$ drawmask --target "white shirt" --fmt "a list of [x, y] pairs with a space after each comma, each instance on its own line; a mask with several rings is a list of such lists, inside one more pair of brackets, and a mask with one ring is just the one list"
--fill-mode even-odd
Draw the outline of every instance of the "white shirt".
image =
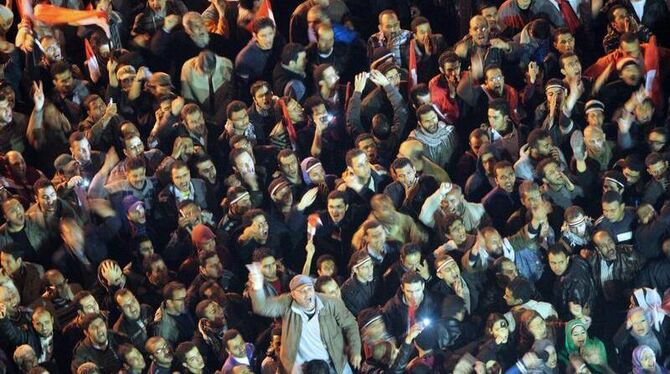
[[631, 0], [630, 2], [633, 7], [638, 19], [642, 20], [644, 12], [644, 7], [646, 3], [646, 0]]
[[302, 374], [302, 363], [312, 360], [319, 359], [330, 363], [330, 358], [321, 336], [319, 321], [319, 313], [323, 306], [317, 296], [315, 314], [310, 319], [303, 309], [296, 305], [292, 305], [293, 312], [298, 313], [302, 320], [302, 329], [300, 338], [298, 343], [296, 360], [293, 366], [292, 374]]

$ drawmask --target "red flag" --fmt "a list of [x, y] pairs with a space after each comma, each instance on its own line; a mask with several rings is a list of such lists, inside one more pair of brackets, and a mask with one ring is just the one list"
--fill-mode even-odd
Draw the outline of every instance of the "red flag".
[[417, 72], [416, 46], [416, 40], [412, 39], [409, 46], [409, 67], [408, 88], [408, 92], [411, 92], [412, 88], [416, 85], [418, 81]]
[[94, 10], [76, 10], [45, 4], [40, 4], [34, 7], [34, 19], [42, 22], [48, 25], [61, 25], [65, 24], [75, 26], [97, 25], [104, 30], [108, 37], [111, 36], [106, 12]]
[[281, 98], [279, 101], [282, 111], [283, 117], [291, 144], [294, 149], [296, 148], [297, 136], [297, 132], [291, 119], [288, 112], [287, 103]]
[[656, 108], [662, 108], [663, 104], [663, 94], [661, 89], [659, 59], [659, 53], [656, 41], [656, 36], [652, 35], [645, 49], [644, 58], [644, 65], [646, 73], [646, 77], [645, 90], [652, 100]]
[[247, 26], [248, 32], [252, 32], [255, 19], [256, 20], [266, 17], [271, 19], [276, 23], [272, 9], [270, 0], [263, 0], [258, 10], [255, 14], [253, 19]]
[[85, 64], [87, 65], [90, 77], [93, 83], [97, 83], [101, 76], [100, 67], [97, 58], [91, 45], [88, 39], [84, 39], [84, 43], [86, 55], [86, 59]]

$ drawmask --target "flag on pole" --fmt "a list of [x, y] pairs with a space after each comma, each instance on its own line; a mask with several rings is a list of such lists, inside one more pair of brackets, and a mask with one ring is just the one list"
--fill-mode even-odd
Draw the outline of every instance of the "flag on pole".
[[296, 149], [297, 141], [297, 132], [289, 114], [287, 104], [284, 99], [280, 99], [279, 102], [282, 110], [282, 114], [283, 118], [285, 124], [289, 139], [293, 149]]
[[103, 29], [108, 37], [111, 37], [108, 21], [107, 13], [103, 11], [93, 10], [76, 10], [45, 4], [40, 4], [34, 7], [34, 19], [48, 25], [61, 25], [65, 24], [73, 26], [79, 26], [96, 25]]
[[662, 108], [663, 104], [663, 96], [661, 88], [659, 62], [659, 53], [656, 41], [656, 36], [652, 35], [645, 49], [644, 58], [644, 65], [646, 73], [645, 90], [653, 102], [656, 108]]
[[255, 14], [253, 19], [247, 26], [248, 31], [252, 33], [254, 22], [259, 19], [266, 17], [272, 19], [272, 21], [276, 23], [272, 9], [271, 2], [270, 0], [263, 0], [258, 10]]
[[85, 48], [86, 58], [85, 64], [87, 65], [90, 77], [93, 83], [97, 83], [101, 76], [100, 67], [97, 58], [91, 45], [88, 39], [84, 39], [84, 44]]
[[417, 73], [417, 68], [416, 45], [416, 40], [412, 39], [409, 46], [409, 66], [408, 89], [408, 93], [410, 93], [413, 87], [417, 84], [418, 80]]
[[27, 18], [32, 19], [33, 13], [33, 9], [31, 0], [18, 0], [17, 2], [17, 6], [19, 13], [20, 14], [22, 18]]

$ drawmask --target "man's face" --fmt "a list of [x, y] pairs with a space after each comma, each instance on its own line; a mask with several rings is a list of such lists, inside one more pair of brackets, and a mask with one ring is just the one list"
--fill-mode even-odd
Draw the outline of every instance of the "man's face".
[[295, 62], [295, 66], [298, 71], [304, 72], [306, 68], [307, 64], [307, 57], [306, 52], [302, 51], [304, 52], [299, 52], [297, 58]]
[[458, 191], [452, 191], [445, 196], [446, 197], [442, 200], [441, 205], [442, 209], [449, 213], [458, 215], [460, 214], [460, 210], [464, 201], [464, 197], [462, 193]]
[[446, 283], [450, 285], [454, 284], [458, 281], [460, 281], [460, 270], [457, 263], [449, 259], [446, 265], [439, 264], [438, 267], [441, 266], [443, 267], [438, 271], [437, 276], [441, 279]]
[[166, 300], [166, 304], [171, 309], [177, 314], [181, 314], [185, 312], [186, 308], [185, 298], [186, 298], [186, 289], [177, 289], [173, 294], [171, 299]]
[[299, 173], [300, 169], [297, 158], [295, 154], [291, 154], [286, 157], [279, 158], [279, 164], [281, 171], [291, 179], [299, 179], [300, 177]]
[[21, 267], [22, 260], [7, 252], [0, 252], [0, 262], [2, 269], [6, 275], [13, 276]]
[[80, 309], [80, 313], [85, 314], [96, 314], [100, 312], [99, 306], [97, 302], [93, 296], [89, 295], [84, 298], [81, 299], [79, 305]]
[[562, 60], [563, 66], [561, 72], [569, 79], [577, 79], [581, 78], [582, 68], [581, 64], [577, 55], [573, 55]]
[[304, 109], [296, 99], [292, 99], [286, 104], [289, 117], [294, 123], [298, 123], [305, 120]]
[[125, 145], [124, 152], [128, 158], [135, 158], [141, 155], [144, 151], [144, 145], [141, 139], [137, 136], [133, 136], [125, 141]]
[[55, 190], [53, 186], [47, 186], [42, 188], [37, 191], [37, 199], [38, 205], [43, 212], [54, 213], [57, 207], [57, 195]]
[[449, 83], [455, 86], [457, 85], [460, 79], [461, 65], [460, 61], [456, 61], [454, 62], [446, 62], [441, 68], [441, 72], [446, 78]]
[[44, 53], [47, 59], [50, 63], [54, 63], [62, 60], [62, 52], [60, 47], [57, 41], [53, 38], [49, 38], [45, 40], [42, 46], [44, 47]]
[[357, 148], [365, 152], [369, 160], [376, 160], [377, 154], [377, 146], [373, 139], [369, 138], [363, 140], [358, 142]]
[[291, 295], [295, 302], [301, 307], [306, 310], [310, 311], [314, 309], [316, 305], [316, 298], [314, 286], [309, 284], [305, 284], [291, 291]]
[[621, 52], [622, 52], [624, 56], [622, 57], [631, 57], [636, 59], [640, 58], [642, 52], [641, 51], [640, 44], [638, 40], [629, 43], [627, 42], [621, 42], [620, 46]]
[[186, 167], [182, 167], [178, 168], [172, 170], [171, 174], [172, 180], [173, 185], [179, 190], [183, 192], [189, 191], [191, 182], [190, 170]]
[[239, 154], [239, 156], [235, 158], [234, 162], [235, 164], [235, 168], [239, 174], [244, 175], [251, 174], [255, 174], [255, 162], [248, 152], [244, 152]]
[[46, 311], [43, 311], [39, 313], [34, 313], [32, 317], [32, 325], [33, 327], [40, 337], [49, 337], [53, 335], [53, 318], [50, 313]]
[[322, 262], [317, 270], [318, 275], [321, 276], [333, 276], [336, 272], [336, 265], [333, 261], [328, 259]]
[[11, 105], [9, 101], [7, 100], [4, 100], [0, 101], [0, 127], [3, 127], [11, 123], [13, 119], [13, 114]]
[[495, 175], [496, 184], [501, 188], [509, 193], [513, 192], [514, 188], [515, 176], [513, 167], [504, 167], [495, 170], [496, 177]]
[[612, 222], [617, 222], [622, 218], [625, 206], [617, 201], [609, 203], [607, 202], [602, 202], [602, 210], [603, 216], [607, 219]]
[[207, 278], [216, 280], [220, 278], [222, 274], [223, 270], [223, 266], [217, 254], [207, 259], [204, 264], [201, 265], [201, 271]]
[[596, 154], [600, 154], [603, 150], [606, 144], [606, 139], [604, 133], [588, 128], [586, 129], [591, 131], [584, 131], [585, 144], [586, 148], [592, 153]]
[[523, 10], [525, 10], [529, 8], [532, 2], [532, 0], [516, 0], [516, 2], [519, 8]]
[[351, 165], [349, 168], [353, 175], [355, 175], [359, 180], [363, 182], [367, 182], [371, 175], [371, 167], [368, 159], [365, 154], [361, 154], [351, 159]]
[[372, 282], [374, 275], [374, 266], [372, 261], [367, 261], [355, 267], [353, 270], [358, 280], [364, 283]]
[[625, 168], [621, 171], [626, 179], [627, 184], [630, 185], [637, 183], [640, 179], [641, 175], [640, 171], [634, 170], [627, 167], [623, 167]]
[[156, 344], [149, 349], [151, 353], [152, 359], [162, 366], [168, 366], [172, 363], [173, 359], [173, 355], [172, 350], [170, 346], [165, 339], [161, 337], [156, 343]]
[[382, 249], [386, 241], [387, 237], [386, 232], [382, 225], [374, 228], [367, 229], [365, 233], [365, 240], [368, 246], [368, 247], [380, 250]]
[[257, 239], [263, 244], [266, 242], [269, 234], [269, 226], [266, 218], [262, 215], [257, 215], [252, 221], [252, 229], [255, 234]]
[[12, 288], [4, 286], [0, 286], [0, 306], [4, 306], [9, 316], [14, 316], [18, 313], [18, 309], [20, 302], [20, 297], [18, 293]]
[[392, 86], [398, 88], [401, 82], [401, 77], [400, 72], [396, 69], [395, 68], [388, 71], [384, 74], [387, 79], [388, 79]]
[[504, 292], [503, 298], [507, 305], [511, 307], [517, 305], [521, 304], [521, 300], [514, 297], [513, 292], [509, 287], [505, 287], [505, 294]]
[[629, 22], [629, 15], [628, 10], [622, 7], [617, 9], [613, 11], [613, 20], [610, 25], [619, 33], [624, 33], [626, 29], [626, 23]]
[[146, 362], [145, 362], [144, 358], [137, 348], [133, 348], [125, 355], [124, 359], [125, 363], [133, 370], [137, 372], [141, 372], [146, 366]]
[[143, 260], [144, 259], [145, 259], [149, 256], [154, 253], [154, 248], [152, 243], [151, 240], [145, 240], [141, 242], [140, 242], [138, 246], [138, 250]]
[[649, 144], [650, 148], [650, 150], [654, 152], [658, 152], [662, 150], [665, 146], [666, 142], [666, 138], [663, 134], [656, 132], [650, 132], [647, 139], [647, 143]]
[[217, 179], [217, 171], [215, 166], [211, 160], [205, 160], [205, 161], [198, 163], [196, 166], [199, 176], [206, 181], [211, 184], [215, 184]]
[[456, 243], [459, 244], [464, 243], [467, 238], [467, 233], [465, 227], [463, 223], [460, 219], [457, 219], [449, 226], [448, 231], [448, 237]]
[[501, 70], [497, 68], [493, 68], [495, 69], [490, 69], [486, 71], [486, 76], [485, 85], [488, 92], [492, 93], [498, 97], [502, 97], [504, 91], [505, 81], [504, 76]]
[[103, 318], [98, 318], [91, 322], [86, 330], [86, 334], [93, 343], [100, 346], [107, 346], [107, 327], [105, 322]]
[[106, 108], [104, 101], [100, 98], [96, 98], [96, 99], [91, 101], [88, 106], [88, 114], [94, 122], [96, 122], [101, 119], [105, 112]]
[[154, 262], [150, 265], [148, 277], [149, 281], [153, 284], [161, 287], [165, 285], [169, 280], [169, 273], [166, 265], [162, 259], [158, 261]]
[[168, 0], [148, 0], [148, 4], [151, 9], [156, 12], [160, 12], [165, 8], [166, 2]]
[[636, 106], [634, 112], [636, 121], [641, 124], [649, 123], [652, 119], [654, 112], [654, 108], [650, 101], [644, 101], [644, 102]]
[[273, 102], [273, 93], [268, 86], [263, 85], [256, 91], [253, 98], [254, 102], [258, 109], [263, 110], [270, 110], [272, 106]]
[[554, 46], [560, 54], [568, 52], [574, 52], [575, 40], [572, 34], [568, 33], [560, 34], [555, 38]]
[[501, 236], [496, 229], [492, 231], [489, 231], [484, 234], [484, 244], [487, 252], [492, 255], [497, 256], [502, 255], [503, 251], [503, 240]]
[[56, 90], [62, 95], [67, 95], [71, 93], [74, 87], [75, 82], [72, 75], [71, 71], [67, 70], [59, 74], [55, 74], [53, 82]]
[[416, 306], [420, 305], [423, 300], [424, 296], [424, 284], [421, 282], [417, 282], [415, 283], [403, 283], [401, 286], [402, 292], [408, 305]]
[[225, 312], [223, 308], [216, 302], [211, 302], [204, 310], [204, 315], [207, 320], [214, 322], [219, 326], [224, 326], [226, 322], [225, 317]]
[[485, 17], [487, 21], [490, 28], [493, 28], [498, 26], [498, 10], [496, 6], [491, 6], [481, 10], [481, 15]]
[[183, 366], [187, 368], [190, 371], [194, 372], [198, 372], [202, 370], [205, 366], [204, 360], [197, 347], [193, 347], [192, 349], [185, 354]]
[[603, 231], [598, 231], [594, 236], [593, 240], [595, 245], [602, 257], [606, 260], [610, 261], [616, 259], [616, 247], [613, 239], [607, 232]]
[[400, 33], [401, 29], [399, 20], [395, 14], [386, 14], [381, 18], [381, 22], [379, 26], [380, 31], [384, 34], [384, 37], [388, 40], [392, 39]]
[[319, 52], [326, 53], [330, 52], [333, 47], [335, 42], [334, 33], [333, 29], [323, 28], [318, 28], [318, 35], [317, 46]]
[[129, 170], [126, 175], [127, 180], [130, 186], [138, 190], [140, 190], [144, 188], [146, 180], [146, 170], [144, 167], [140, 167], [136, 169]]
[[426, 113], [421, 114], [419, 120], [421, 128], [428, 133], [433, 134], [438, 131], [439, 125], [439, 119], [435, 111], [432, 110]]
[[515, 265], [512, 261], [504, 261], [501, 267], [500, 273], [504, 276], [510, 281], [514, 280], [518, 275], [518, 271]]
[[586, 114], [587, 125], [591, 126], [602, 127], [602, 126], [604, 122], [604, 112], [600, 110], [592, 110]]
[[230, 121], [232, 122], [233, 127], [233, 131], [235, 135], [244, 135], [244, 134], [249, 126], [250, 125], [248, 113], [245, 109], [243, 109], [236, 112], [231, 113]]
[[86, 138], [84, 138], [79, 141], [73, 142], [70, 148], [73, 158], [81, 164], [88, 164], [91, 160], [91, 149], [90, 144]]
[[246, 358], [245, 342], [242, 336], [238, 334], [234, 339], [228, 340], [227, 345], [227, 350], [229, 354], [236, 358]]
[[426, 43], [429, 39], [429, 38], [432, 33], [430, 23], [424, 23], [417, 26], [415, 31], [414, 36], [416, 40], [422, 43]]
[[[583, 222], [578, 225], [574, 225], [572, 224], [568, 225], [570, 232], [571, 232], [576, 235], [583, 237], [586, 233], [586, 231], [587, 227], [586, 222]], [[583, 214], [579, 214], [570, 222], [580, 222], [585, 219]]]
[[276, 32], [273, 27], [268, 26], [259, 30], [257, 34], [253, 34], [256, 40], [259, 47], [263, 50], [268, 50], [272, 49], [275, 36]]
[[561, 170], [557, 163], [553, 162], [549, 162], [543, 169], [545, 182], [549, 183], [550, 185], [559, 186], [563, 185], [564, 183]]
[[484, 135], [478, 136], [475, 135], [470, 137], [469, 142], [470, 148], [471, 150], [475, 155], [478, 154], [479, 150], [483, 145], [491, 143], [490, 142], [488, 135]]
[[268, 256], [261, 260], [261, 272], [263, 276], [266, 280], [273, 281], [277, 279], [277, 262], [274, 256]]
[[138, 301], [134, 295], [129, 293], [124, 296], [120, 297], [116, 297], [116, 301], [121, 310], [126, 318], [131, 321], [135, 321], [139, 319], [141, 310], [140, 305]]
[[486, 46], [489, 42], [489, 37], [490, 31], [487, 19], [483, 17], [473, 17], [470, 21], [469, 34], [472, 38], [474, 42], [477, 46]]
[[381, 222], [387, 224], [391, 224], [396, 217], [395, 213], [395, 209], [392, 203], [387, 200], [383, 200], [371, 204], [374, 216]]
[[542, 203], [542, 199], [540, 191], [537, 189], [533, 189], [535, 190], [530, 190], [524, 193], [521, 199], [522, 204], [529, 210], [531, 210], [536, 207]]
[[411, 165], [407, 165], [401, 168], [394, 169], [395, 173], [396, 179], [406, 190], [414, 186], [417, 180], [416, 169]]
[[491, 127], [498, 132], [503, 132], [507, 130], [508, 126], [508, 116], [504, 115], [501, 111], [495, 109], [489, 108], [487, 113], [488, 115], [488, 120]]
[[188, 129], [191, 133], [197, 136], [204, 136], [206, 130], [205, 121], [201, 111], [198, 110], [186, 116], [185, 122]]
[[637, 336], [646, 336], [650, 330], [648, 321], [643, 311], [638, 311], [633, 313], [628, 320], [628, 324], [632, 327], [632, 333]]
[[210, 36], [204, 23], [202, 17], [193, 17], [185, 29], [185, 30], [192, 40], [198, 47], [203, 48], [209, 44]]
[[629, 64], [623, 68], [619, 75], [623, 82], [630, 86], [636, 86], [640, 81], [642, 74], [640, 67], [636, 64]]
[[332, 297], [336, 298], [341, 299], [341, 291], [336, 281], [332, 280], [331, 281], [326, 283], [322, 285], [321, 290], [320, 292]]
[[322, 80], [323, 84], [330, 90], [334, 90], [336, 88], [340, 78], [338, 73], [335, 68], [331, 66], [324, 70]]
[[3, 204], [3, 211], [5, 219], [11, 226], [18, 227], [22, 227], [25, 223], [25, 210], [19, 201], [15, 199], [11, 199]]
[[336, 224], [340, 222], [345, 216], [348, 206], [343, 199], [328, 199], [327, 206], [328, 212], [331, 218]]
[[647, 170], [650, 175], [657, 181], [661, 181], [666, 178], [666, 176], [668, 168], [668, 162], [666, 161], [660, 161], [651, 165], [647, 166]]
[[551, 269], [554, 274], [558, 276], [562, 276], [568, 268], [569, 263], [569, 259], [564, 253], [560, 253], [556, 254], [549, 253], [548, 258], [549, 264]]

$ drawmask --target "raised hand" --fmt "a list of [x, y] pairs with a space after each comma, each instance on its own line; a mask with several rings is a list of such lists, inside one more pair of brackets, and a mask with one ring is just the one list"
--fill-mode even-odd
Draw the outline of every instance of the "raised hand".
[[372, 70], [370, 73], [370, 80], [377, 85], [383, 87], [389, 84], [390, 84], [390, 82], [386, 76], [379, 71], [377, 70]]
[[41, 111], [44, 107], [45, 99], [43, 88], [43, 85], [41, 81], [37, 82], [33, 82], [33, 87], [32, 85], [33, 90], [34, 110], [37, 112]]
[[357, 92], [362, 93], [366, 85], [369, 75], [370, 74], [366, 72], [362, 72], [358, 74], [357, 74], [354, 79], [354, 92]]

